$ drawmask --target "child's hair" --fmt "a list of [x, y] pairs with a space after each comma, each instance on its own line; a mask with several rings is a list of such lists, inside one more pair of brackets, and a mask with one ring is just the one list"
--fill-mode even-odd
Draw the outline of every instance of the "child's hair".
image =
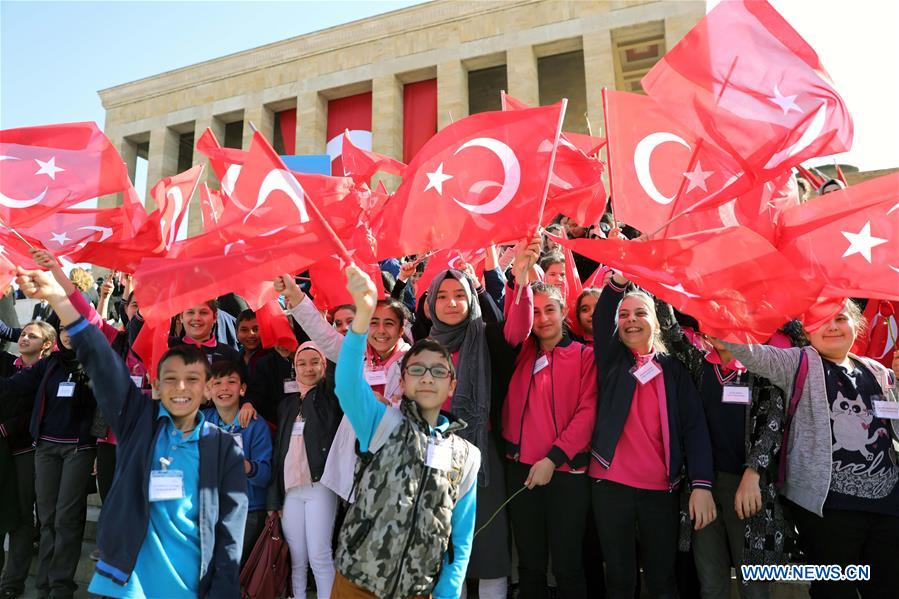
[[654, 298], [647, 292], [640, 290], [626, 292], [620, 301], [616, 310], [616, 319], [619, 311], [624, 300], [630, 297], [635, 297], [641, 300], [645, 303], [655, 322], [655, 329], [653, 333], [653, 347], [656, 352], [666, 352], [667, 349], [662, 340], [661, 335], [661, 329], [656, 311]]
[[865, 333], [868, 324], [867, 319], [864, 315], [860, 307], [856, 301], [852, 299], [846, 299], [846, 310], [855, 323], [855, 331], [857, 336], [861, 336]]
[[243, 322], [252, 320], [256, 320], [256, 315], [254, 311], [250, 309], [246, 309], [239, 313], [236, 323], [239, 324]]
[[386, 298], [378, 301], [375, 308], [386, 307], [392, 310], [399, 322], [398, 323], [400, 328], [404, 327], [406, 321], [411, 319], [411, 315], [405, 305], [401, 302], [393, 298]]
[[356, 314], [356, 306], [353, 304], [342, 304], [335, 307], [331, 310], [331, 315], [332, 317], [339, 311], [344, 310], [348, 310]]
[[579, 314], [582, 302], [584, 298], [588, 295], [598, 299], [601, 294], [601, 289], [596, 287], [588, 287], [583, 289], [577, 298], [575, 306], [575, 313]]
[[206, 354], [198, 348], [190, 345], [179, 345], [169, 349], [162, 355], [157, 366], [157, 377], [161, 376], [162, 368], [163, 364], [170, 358], [178, 357], [183, 361], [185, 365], [192, 365], [198, 363], [203, 364], [205, 376], [207, 381], [211, 376], [211, 367], [208, 361]]
[[432, 338], [424, 338], [415, 342], [402, 358], [400, 366], [401, 372], [405, 371], [409, 359], [425, 351], [432, 351], [439, 354], [446, 360], [450, 374], [453, 379], [457, 376], [450, 352], [443, 344]]
[[87, 271], [79, 267], [75, 267], [70, 272], [70, 278], [74, 285], [81, 291], [85, 292], [94, 285], [93, 279]]
[[22, 330], [30, 326], [36, 327], [39, 330], [43, 343], [50, 342], [49, 348], [41, 351], [41, 355], [45, 357], [50, 354], [57, 340], [57, 333], [53, 326], [44, 321], [32, 320], [22, 327]]
[[540, 259], [539, 264], [540, 268], [545, 272], [550, 266], [557, 264], [565, 264], [566, 262], [565, 256], [559, 252], [554, 251], [548, 253], [542, 258]]
[[209, 379], [224, 378], [232, 375], [236, 375], [241, 383], [244, 383], [243, 372], [239, 364], [233, 361], [228, 360], [216, 361], [211, 365]]
[[566, 311], [565, 306], [565, 302], [560, 289], [554, 285], [550, 285], [540, 282], [536, 282], [531, 285], [532, 292], [535, 296], [539, 294], [546, 296], [557, 303], [560, 311], [564, 316]]
[[217, 299], [212, 299], [205, 302], [204, 303], [215, 313], [217, 313], [219, 309], [219, 304]]

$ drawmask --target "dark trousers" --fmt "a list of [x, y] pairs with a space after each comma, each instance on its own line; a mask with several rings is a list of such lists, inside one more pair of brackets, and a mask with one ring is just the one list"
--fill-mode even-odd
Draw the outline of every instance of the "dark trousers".
[[116, 445], [107, 443], [97, 443], [96, 469], [96, 473], [98, 491], [102, 502], [105, 502], [105, 500], [113, 481], [116, 462]]
[[734, 507], [735, 495], [743, 476], [720, 471], [716, 475], [712, 491], [717, 513], [717, 519], [699, 531], [693, 531], [693, 554], [701, 585], [703, 599], [712, 599], [729, 596], [732, 584], [731, 579], [731, 565], [735, 567], [741, 599], [766, 599], [770, 596], [768, 583], [763, 581], [746, 582], [742, 580], [740, 565], [744, 565], [743, 554], [747, 522], [739, 519]]
[[267, 510], [258, 510], [247, 513], [245, 528], [243, 548], [241, 560], [241, 565], [244, 564], [250, 555], [257, 540], [265, 525], [267, 514]]
[[815, 582], [811, 583], [810, 596], [814, 599], [830, 599], [857, 598], [859, 591], [863, 599], [895, 599], [899, 593], [899, 517], [856, 511], [823, 509], [824, 518], [791, 503], [792, 513], [798, 530], [800, 542], [808, 557], [808, 563], [818, 565], [839, 565], [843, 567], [850, 564], [870, 565], [871, 580], [866, 582]]
[[6, 555], [6, 563], [0, 583], [0, 591], [22, 593], [32, 560], [35, 529], [34, 513], [35, 497], [35, 477], [34, 452], [30, 451], [13, 457], [18, 494], [19, 518], [17, 526], [9, 531], [9, 550]]
[[[559, 599], [587, 599], [586, 582], [583, 567], [582, 545], [589, 507], [589, 479], [586, 475], [555, 472], [547, 485], [524, 491], [509, 503], [509, 513], [518, 554], [519, 599], [545, 599], [547, 595], [547, 568], [550, 554]], [[522, 487], [532, 466], [518, 462], [507, 462], [508, 489], [518, 489]]]
[[53, 597], [71, 597], [77, 588], [74, 578], [80, 556], [86, 515], [87, 495], [87, 485], [96, 455], [95, 448], [77, 449], [74, 444], [63, 444], [40, 441], [35, 452], [35, 488], [38, 513], [41, 524], [41, 536], [35, 584], [38, 590]]
[[666, 491], [643, 490], [607, 481], [592, 482], [592, 503], [603, 555], [606, 563], [606, 573], [607, 597], [611, 599], [630, 599], [634, 597], [638, 574], [637, 559], [637, 540], [639, 540], [640, 560], [644, 568], [644, 576], [649, 596], [656, 598], [677, 598], [676, 564], [679, 517], [679, 500], [677, 494]]

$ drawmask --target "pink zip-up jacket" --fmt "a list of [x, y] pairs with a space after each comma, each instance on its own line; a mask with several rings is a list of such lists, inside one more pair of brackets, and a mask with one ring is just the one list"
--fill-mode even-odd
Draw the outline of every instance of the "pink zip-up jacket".
[[[584, 471], [589, 462], [589, 449], [596, 418], [596, 371], [592, 348], [571, 340], [567, 335], [549, 352], [540, 351], [536, 337], [529, 335], [523, 343], [515, 361], [515, 367], [503, 407], [502, 418], [502, 435], [505, 441], [507, 458], [527, 464], [533, 464], [548, 456], [559, 471]], [[529, 325], [533, 324], [533, 297], [529, 288], [518, 305], [512, 305], [508, 319], [529, 318]], [[542, 359], [545, 355], [545, 367]]]

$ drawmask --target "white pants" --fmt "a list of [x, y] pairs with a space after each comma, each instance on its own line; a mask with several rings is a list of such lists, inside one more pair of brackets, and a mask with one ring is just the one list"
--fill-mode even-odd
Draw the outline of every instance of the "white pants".
[[[506, 577], [491, 579], [478, 579], [478, 595], [480, 599], [506, 599], [508, 586]], [[460, 594], [461, 599], [467, 599], [467, 586], [464, 582]]]
[[292, 489], [288, 492], [284, 500], [282, 521], [283, 531], [290, 550], [292, 565], [292, 583], [295, 597], [306, 597], [307, 565], [311, 566], [316, 583], [318, 599], [326, 599], [330, 597], [335, 575], [335, 569], [332, 554], [332, 537], [338, 504], [338, 496], [320, 483]]

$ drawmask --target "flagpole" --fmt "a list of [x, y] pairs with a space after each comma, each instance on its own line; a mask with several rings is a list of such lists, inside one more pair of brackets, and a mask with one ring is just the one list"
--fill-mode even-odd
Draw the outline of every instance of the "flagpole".
[[[546, 202], [548, 197], [549, 188], [551, 183], [554, 165], [568, 102], [567, 98], [563, 98], [556, 130], [554, 144], [552, 149], [542, 198], [538, 214], [537, 225], [534, 230], [535, 235], [542, 225], [542, 220], [544, 215]], [[522, 283], [518, 282], [518, 289], [515, 301], [516, 305], [519, 303], [523, 287]], [[525, 273], [527, 276], [527, 271], [534, 265], [529, 265]]]
[[[330, 238], [336, 247], [344, 262], [349, 265], [353, 265], [356, 263], [349, 254], [348, 250], [336, 234], [329, 222], [325, 219], [311, 196], [303, 191], [306, 202], [320, 222], [324, 228], [326, 233]], [[288, 172], [291, 172], [283, 162], [281, 158], [255, 126], [253, 122], [249, 120], [249, 125], [255, 134], [259, 134], [260, 139], [262, 139], [277, 159], [282, 169]], [[296, 181], [295, 176], [292, 181]]]
[[608, 169], [609, 173], [608, 179], [609, 185], [609, 197], [610, 195], [609, 207], [613, 228], [618, 228], [617, 220], [614, 211], [614, 204], [615, 196], [613, 188], [612, 165], [612, 161], [610, 145], [608, 141], [610, 137], [610, 130], [608, 122], [608, 115], [607, 89], [604, 85], [601, 91], [601, 95], [603, 107], [603, 121], [605, 125], [605, 129], [607, 142], [605, 143]]
[[13, 228], [5, 223], [2, 223], [4, 227], [10, 231], [14, 235], [27, 245], [31, 249], [38, 249], [33, 245]]

